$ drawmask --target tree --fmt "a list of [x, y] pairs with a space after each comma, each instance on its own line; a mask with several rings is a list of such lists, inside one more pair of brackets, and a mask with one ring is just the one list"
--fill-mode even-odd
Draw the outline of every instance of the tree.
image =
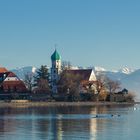
[[33, 85], [34, 85], [33, 81], [34, 77], [33, 79], [33, 74], [32, 73], [29, 73], [25, 74], [25, 80], [24, 81], [27, 87], [29, 92], [32, 92]]
[[114, 81], [108, 78], [106, 78], [106, 87], [111, 95], [111, 93], [114, 93], [121, 88], [121, 83], [118, 81]]
[[106, 89], [106, 77], [103, 75], [99, 75], [97, 76], [96, 87], [97, 93], [99, 94]]
[[49, 82], [50, 76], [50, 75], [48, 71], [48, 69], [46, 65], [41, 65], [40, 69], [38, 69], [36, 73], [38, 74], [35, 76], [35, 80], [44, 79], [48, 80]]
[[78, 75], [75, 75], [71, 73], [66, 70], [64, 70], [61, 74], [60, 76], [60, 80], [58, 82], [58, 91], [59, 93], [64, 95], [65, 96], [66, 96], [69, 101], [73, 101], [78, 100], [79, 96], [79, 88], [81, 81], [82, 77], [81, 76], [77, 74]]
[[105, 100], [107, 95], [106, 88], [106, 76], [102, 75], [98, 75], [97, 77], [96, 86], [97, 93], [96, 97], [96, 101], [103, 100]]
[[128, 94], [125, 94], [125, 101], [128, 102], [134, 102], [135, 98], [135, 96], [136, 96], [134, 92], [128, 92]]
[[48, 71], [48, 69], [46, 65], [42, 65], [40, 69], [38, 69], [37, 74], [34, 78], [35, 84], [36, 87], [37, 85], [36, 92], [39, 93], [49, 93], [50, 91], [50, 84], [49, 83], [50, 79], [50, 75]]
[[62, 64], [62, 70], [66, 70], [71, 69], [72, 66], [70, 61], [63, 61]]
[[99, 101], [106, 101], [107, 100], [108, 94], [107, 92], [101, 92], [99, 95]]

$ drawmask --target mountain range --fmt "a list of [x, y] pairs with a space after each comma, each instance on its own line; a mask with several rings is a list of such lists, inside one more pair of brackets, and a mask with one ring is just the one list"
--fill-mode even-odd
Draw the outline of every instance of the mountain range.
[[120, 81], [121, 84], [123, 88], [125, 88], [132, 92], [134, 92], [136, 95], [136, 100], [139, 100], [140, 102], [140, 92], [139, 94], [140, 90], [140, 69], [136, 69], [136, 70], [129, 68], [125, 68], [118, 70], [113, 71], [109, 71], [104, 69], [100, 69], [95, 67], [95, 69], [94, 70], [96, 75], [103, 74], [110, 78], [110, 79]]
[[[113, 80], [117, 80], [121, 82], [123, 88], [126, 88], [131, 91], [136, 93], [136, 99], [139, 100], [140, 98], [140, 92], [139, 94], [140, 88], [140, 69], [135, 69], [137, 70], [133, 69], [124, 67], [126, 68], [122, 68], [124, 69], [110, 71], [105, 69], [101, 67], [92, 67], [92, 68], [94, 71], [96, 75], [104, 74], [105, 75], [111, 79]], [[35, 74], [38, 68], [31, 66], [27, 66], [27, 67], [12, 69], [11, 71], [15, 73], [20, 79], [24, 80], [25, 74], [29, 73], [34, 74]], [[78, 69], [78, 67], [73, 67], [74, 69]]]

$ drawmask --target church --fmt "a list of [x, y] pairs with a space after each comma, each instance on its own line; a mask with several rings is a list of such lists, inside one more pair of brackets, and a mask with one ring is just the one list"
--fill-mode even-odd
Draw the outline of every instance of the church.
[[[52, 66], [51, 67], [51, 80], [52, 92], [54, 93], [58, 93], [57, 87], [57, 83], [60, 77], [61, 71], [62, 73], [61, 57], [56, 49], [55, 50], [51, 57]], [[91, 82], [89, 83], [94, 83], [96, 81], [96, 77], [94, 71], [91, 69], [70, 69], [66, 71], [71, 74], [76, 75], [78, 74], [79, 75], [83, 78], [82, 79], [81, 83], [86, 83], [84, 82], [88, 83]]]

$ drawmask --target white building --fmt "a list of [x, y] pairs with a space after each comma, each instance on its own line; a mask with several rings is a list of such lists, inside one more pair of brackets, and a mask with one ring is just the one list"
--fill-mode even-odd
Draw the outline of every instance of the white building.
[[55, 50], [51, 57], [52, 64], [51, 71], [51, 81], [52, 91], [53, 93], [57, 93], [57, 82], [58, 82], [61, 71], [61, 57], [57, 51], [58, 50]]
[[[61, 61], [61, 57], [57, 51], [58, 50], [55, 50], [51, 57], [52, 64], [51, 71], [51, 81], [52, 91], [53, 93], [57, 93], [58, 92], [57, 87], [57, 83], [60, 77], [61, 71], [62, 73]], [[71, 69], [69, 70], [65, 70], [65, 72], [75, 75], [81, 75], [82, 78], [81, 81], [96, 81], [96, 77], [94, 71], [91, 69]]]

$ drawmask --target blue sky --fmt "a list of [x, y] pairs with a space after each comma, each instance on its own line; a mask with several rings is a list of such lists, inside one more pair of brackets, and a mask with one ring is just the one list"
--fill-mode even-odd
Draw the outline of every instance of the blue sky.
[[38, 67], [43, 64], [50, 66], [50, 57], [54, 50], [55, 43], [57, 45], [57, 49], [61, 55], [63, 60], [71, 61], [72, 65], [85, 66], [101, 66], [107, 69], [118, 69], [123, 67], [140, 68], [139, 58], [140, 54], [140, 0], [1, 0], [0, 3], [0, 65], [11, 69], [11, 68], [34, 65]]

